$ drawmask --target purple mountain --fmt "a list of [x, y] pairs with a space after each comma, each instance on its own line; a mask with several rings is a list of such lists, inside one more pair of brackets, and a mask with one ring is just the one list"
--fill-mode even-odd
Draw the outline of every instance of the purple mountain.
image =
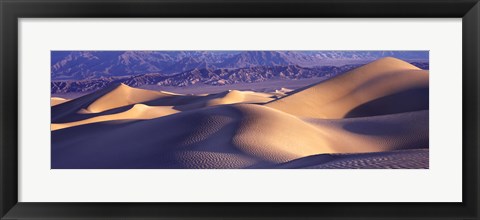
[[132, 76], [144, 74], [158, 74], [162, 76], [171, 76], [195, 69], [209, 69], [263, 67], [286, 66], [291, 65], [308, 68], [326, 66], [341, 66], [351, 64], [363, 64], [385, 56], [392, 56], [409, 62], [428, 63], [428, 51], [51, 51], [51, 74], [52, 80], [74, 80], [97, 79], [104, 77], [111, 77]]

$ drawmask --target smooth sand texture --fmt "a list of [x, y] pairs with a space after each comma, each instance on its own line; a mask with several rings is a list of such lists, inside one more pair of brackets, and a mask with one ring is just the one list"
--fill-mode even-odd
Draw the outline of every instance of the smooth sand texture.
[[133, 104], [140, 103], [172, 95], [154, 91], [133, 88], [121, 83], [118, 87], [99, 98], [89, 105], [86, 110], [93, 113], [103, 112], [103, 111], [116, 108]]
[[51, 101], [51, 106], [53, 106], [61, 104], [65, 102], [68, 102], [69, 100], [70, 99], [66, 99], [58, 97], [52, 97], [50, 101]]
[[153, 107], [141, 104], [135, 104], [132, 108], [126, 111], [120, 113], [107, 115], [103, 115], [72, 122], [66, 123], [58, 123], [60, 124], [52, 123], [51, 126], [51, 131], [80, 125], [98, 122], [117, 120], [125, 120], [130, 119], [134, 120], [145, 119], [150, 119], [165, 116], [179, 112], [170, 107], [158, 106], [153, 106]]
[[[258, 92], [246, 91], [231, 90], [211, 95], [208, 94], [196, 96], [190, 95], [184, 95], [176, 93], [166, 92], [165, 91], [159, 92], [148, 90], [133, 88], [121, 83], [118, 87], [102, 96], [87, 107], [86, 111], [93, 113], [103, 112], [104, 111], [138, 103], [149, 103], [150, 100], [153, 105], [162, 105], [162, 98], [166, 99], [174, 97], [177, 98], [177, 102], [171, 102], [169, 106], [181, 106], [192, 109], [217, 105], [221, 105], [239, 103], [265, 103], [274, 100], [271, 94]], [[182, 98], [189, 99], [187, 105]]]
[[[240, 103], [266, 103], [273, 100], [273, 94], [257, 92], [232, 90], [216, 94], [196, 95], [185, 95], [163, 91], [161, 92], [133, 88], [123, 84], [115, 84], [109, 87], [78, 98], [65, 104], [59, 103], [52, 110], [52, 119], [55, 129], [58, 129], [87, 123], [121, 119], [133, 119], [129, 116], [124, 114], [116, 115], [130, 109], [137, 104], [141, 104], [152, 107], [165, 107], [161, 109], [173, 109], [173, 111], [168, 111], [168, 114], [157, 112], [158, 117], [181, 111], [197, 109], [217, 105]], [[142, 117], [140, 119], [151, 118], [149, 117]], [[97, 117], [109, 115], [109, 117]], [[66, 123], [70, 125], [59, 125]], [[91, 120], [86, 119], [96, 118]], [[76, 123], [80, 121], [84, 122]]]
[[[384, 151], [411, 148], [421, 148], [428, 147], [428, 123], [422, 123], [418, 118], [428, 115], [428, 111], [401, 114], [389, 116], [389, 120], [380, 126], [375, 125], [380, 119], [374, 117], [359, 119], [349, 122], [334, 120], [309, 123], [288, 114], [261, 105], [238, 104], [212, 107], [179, 113], [145, 121], [117, 121], [109, 123], [82, 125], [54, 131], [52, 154], [54, 167], [79, 168], [85, 166], [89, 168], [142, 167], [146, 168], [165, 167], [188, 168], [204, 168], [208, 162], [208, 168], [242, 168], [264, 164], [281, 163], [307, 156], [329, 153], [346, 153]], [[356, 123], [363, 123], [369, 129], [357, 131], [353, 128], [344, 128], [350, 124], [354, 127]], [[222, 161], [222, 164], [211, 164], [212, 157]], [[385, 130], [395, 131], [404, 122], [402, 130], [392, 134]], [[420, 124], [413, 129], [406, 123], [413, 122]]]
[[107, 88], [52, 107], [52, 169], [124, 169], [143, 168], [147, 169], [184, 168], [262, 168], [266, 169], [281, 168], [428, 168], [429, 125], [428, 120], [428, 73], [398, 59], [384, 58], [337, 77], [302, 89], [291, 91], [280, 87], [277, 92], [287, 95], [276, 99], [274, 94], [232, 90], [214, 94], [196, 95], [185, 95], [132, 88], [125, 85], [113, 85]]
[[305, 118], [304, 120], [315, 126], [318, 129], [326, 133], [326, 135], [332, 142], [332, 146], [336, 146], [336, 153], [348, 153], [371, 152], [386, 151], [403, 149], [424, 148], [429, 146], [429, 131], [428, 110], [423, 110], [419, 111], [376, 116], [331, 120], [325, 119], [321, 119]]
[[202, 108], [211, 106], [241, 103], [257, 103], [261, 104], [269, 102], [275, 99], [270, 97], [274, 96], [272, 94], [256, 92], [246, 91], [231, 90], [223, 92], [217, 94], [207, 95], [203, 97], [198, 98], [197, 100], [193, 100], [188, 104], [179, 105], [177, 108], [183, 110], [190, 110]]
[[406, 62], [393, 58], [383, 58], [350, 71], [342, 75], [292, 93], [292, 94], [266, 104], [269, 107], [277, 109], [296, 116], [321, 118], [332, 119], [378, 115], [420, 110], [428, 109], [428, 71], [422, 70]]

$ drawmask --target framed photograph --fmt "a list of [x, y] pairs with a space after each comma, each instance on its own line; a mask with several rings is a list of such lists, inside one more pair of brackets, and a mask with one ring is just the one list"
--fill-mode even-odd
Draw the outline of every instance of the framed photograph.
[[314, 1], [275, 0], [271, 1], [161, 0], [134, 1], [46, 0], [2, 0], [1, 5], [1, 73], [0, 218], [5, 219], [369, 219], [479, 219], [479, 147], [478, 143], [479, 47], [480, 6], [477, 0], [453, 1], [446, 0]]

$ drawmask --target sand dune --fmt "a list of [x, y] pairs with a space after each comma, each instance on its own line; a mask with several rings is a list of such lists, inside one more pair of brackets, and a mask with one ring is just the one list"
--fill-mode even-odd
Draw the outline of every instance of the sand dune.
[[176, 98], [177, 102], [169, 102], [168, 105], [163, 105], [164, 106], [182, 106], [189, 109], [219, 105], [239, 103], [265, 103], [273, 100], [272, 96], [271, 94], [248, 91], [231, 90], [217, 94], [196, 96], [190, 95], [182, 95], [177, 93], [165, 92], [160, 92], [148, 90], [133, 88], [123, 84], [120, 84], [117, 88], [105, 94], [86, 107], [86, 111], [96, 113], [121, 107], [139, 103], [145, 103], [155, 105], [162, 105], [162, 101], [163, 100], [167, 100], [171, 101], [172, 96]]
[[272, 95], [267, 93], [263, 93], [257, 92], [247, 91], [229, 90], [228, 92], [220, 93], [219, 94], [220, 96], [207, 101], [205, 106], [223, 105], [225, 104], [248, 103], [265, 103], [273, 100]]
[[94, 113], [103, 112], [103, 111], [120, 107], [144, 102], [152, 100], [171, 95], [160, 92], [148, 90], [139, 89], [130, 87], [124, 84], [120, 84], [118, 87], [99, 98], [89, 105], [86, 109], [90, 112]]
[[[78, 124], [84, 124], [84, 122], [104, 121], [109, 119], [103, 116], [114, 114], [109, 118], [120, 119], [125, 117], [123, 115], [119, 116], [117, 115], [132, 108], [136, 104], [143, 104], [148, 106], [165, 107], [162, 109], [174, 109], [175, 112], [202, 108], [210, 106], [219, 105], [241, 103], [266, 103], [272, 100], [272, 94], [266, 93], [233, 90], [211, 95], [184, 95], [167, 92], [160, 92], [133, 88], [123, 84], [118, 84], [79, 98], [63, 105], [59, 105], [52, 109], [52, 122], [56, 124], [67, 124], [65, 125], [56, 125], [53, 127], [60, 128], [68, 127]], [[84, 121], [81, 123], [75, 123], [79, 121]]]
[[[261, 124], [284, 116], [284, 113], [257, 105], [239, 104], [237, 105], [225, 105], [209, 107], [198, 110], [188, 111], [149, 120], [130, 122], [132, 121], [87, 124], [63, 129], [52, 132], [52, 167], [61, 167], [90, 166], [108, 168], [119, 166], [147, 167], [165, 167], [198, 168], [209, 161], [212, 155], [216, 155], [216, 159], [241, 165], [245, 167], [260, 163], [283, 162], [303, 156], [325, 152], [332, 152], [327, 147], [319, 146], [317, 142], [322, 141], [314, 127], [294, 117], [285, 118], [287, 123], [267, 130]], [[275, 136], [278, 142], [272, 144], [268, 142]], [[274, 136], [262, 138], [265, 131]], [[285, 124], [290, 127], [299, 129], [286, 129]], [[269, 124], [265, 126], [271, 126], [276, 124]], [[221, 168], [218, 163], [216, 168]], [[112, 151], [116, 156], [112, 157]], [[198, 154], [194, 152], [204, 152]]]
[[131, 120], [150, 119], [165, 116], [179, 112], [170, 107], [158, 106], [149, 106], [141, 104], [135, 104], [132, 108], [126, 111], [114, 114], [104, 115], [89, 118], [82, 120], [72, 122], [64, 123], [51, 123], [51, 131], [80, 125], [93, 123], [98, 122], [117, 120], [126, 120], [130, 119]]
[[197, 95], [186, 95], [133, 88], [122, 84], [114, 84], [102, 90], [71, 100], [52, 98], [52, 169], [87, 168], [146, 168], [266, 168], [428, 168], [429, 126], [428, 93], [428, 72], [395, 58], [384, 58], [353, 70], [337, 77], [293, 91], [283, 88], [271, 93], [231, 90], [213, 94]]
[[69, 99], [66, 99], [58, 97], [52, 97], [50, 101], [52, 107], [53, 106], [58, 105], [69, 101]]
[[[308, 122], [280, 111], [265, 106], [248, 104], [235, 104], [210, 107], [143, 121], [118, 121], [81, 125], [54, 131], [52, 137], [52, 167], [85, 168], [91, 167], [104, 168], [123, 167], [152, 168], [156, 167], [201, 168], [207, 164], [211, 168], [241, 168], [268, 165], [285, 162], [307, 156], [329, 153], [366, 152], [428, 147], [428, 126], [419, 126], [415, 129], [405, 129], [396, 134], [384, 133], [386, 129], [393, 130], [404, 122], [418, 121], [417, 117], [428, 113], [428, 111], [397, 115], [381, 126], [371, 126], [368, 133], [359, 133], [353, 129], [344, 128], [343, 132], [339, 131], [348, 123], [331, 120], [327, 122]], [[370, 118], [356, 120], [367, 124]], [[210, 160], [220, 160], [223, 162], [216, 164]], [[413, 137], [411, 133], [421, 133]]]
[[[107, 100], [106, 106], [110, 105], [115, 104], [116, 100], [124, 98], [123, 97], [122, 91], [125, 91], [127, 86], [120, 84], [113, 84], [108, 87], [99, 91], [94, 92], [80, 97], [72, 100], [52, 107], [52, 122], [55, 123], [66, 121], [77, 120], [78, 118], [73, 116], [83, 109], [83, 113], [89, 112], [88, 108], [92, 103], [96, 102], [96, 104], [93, 108], [94, 112], [97, 107], [101, 107], [103, 106], [98, 106], [102, 103], [97, 101], [106, 99], [102, 99], [103, 96], [108, 96], [109, 93], [113, 91], [117, 91], [118, 97], [113, 97], [113, 100], [111, 102]], [[117, 104], [122, 105], [123, 101], [118, 101]], [[147, 92], [150, 94], [150, 91]]]
[[326, 133], [326, 136], [332, 140], [332, 146], [336, 146], [336, 153], [352, 153], [369, 152], [388, 151], [401, 149], [424, 148], [429, 147], [429, 131], [428, 110], [402, 113], [386, 115], [332, 120], [324, 119], [304, 118], [305, 121], [313, 125], [318, 129]]
[[393, 58], [383, 58], [355, 69], [339, 76], [294, 92], [292, 94], [266, 104], [268, 106], [297, 116], [323, 118], [330, 119], [339, 118], [358, 117], [389, 114], [402, 112], [422, 110], [428, 109], [428, 71], [422, 70], [406, 62]]
[[308, 156], [284, 163], [272, 165], [271, 168], [280, 169], [278, 168], [287, 169], [296, 169], [300, 168], [305, 169], [413, 169], [411, 168], [420, 169], [429, 169], [429, 149], [413, 149], [411, 150], [401, 150], [384, 152], [345, 154], [325, 154]]
[[241, 103], [266, 103], [273, 100], [272, 94], [256, 92], [248, 91], [229, 90], [224, 92], [205, 96], [197, 99], [198, 100], [192, 100], [187, 104], [181, 105], [177, 105], [177, 109], [186, 110], [198, 109], [201, 108], [218, 105], [232, 104]]

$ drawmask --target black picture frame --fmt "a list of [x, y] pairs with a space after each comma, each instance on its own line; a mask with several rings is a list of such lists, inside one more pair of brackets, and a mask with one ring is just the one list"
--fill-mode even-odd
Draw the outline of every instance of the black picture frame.
[[[292, 0], [144, 0], [140, 1], [130, 0], [109, 1], [105, 0], [0, 0], [1, 37], [0, 42], [0, 84], [0, 127], [0, 219], [118, 219], [302, 219], [479, 219], [479, 147], [478, 143], [479, 99], [480, 5], [477, 0]], [[462, 18], [463, 52], [463, 107], [463, 202], [459, 203], [30, 203], [18, 202], [18, 88], [18, 18], [49, 18], [66, 17], [76, 18], [159, 17], [210, 17], [215, 18], [238, 17], [283, 17], [287, 18], [298, 17], [360, 17], [383, 18], [399, 17], [418, 18], [438, 18], [451, 17]]]

